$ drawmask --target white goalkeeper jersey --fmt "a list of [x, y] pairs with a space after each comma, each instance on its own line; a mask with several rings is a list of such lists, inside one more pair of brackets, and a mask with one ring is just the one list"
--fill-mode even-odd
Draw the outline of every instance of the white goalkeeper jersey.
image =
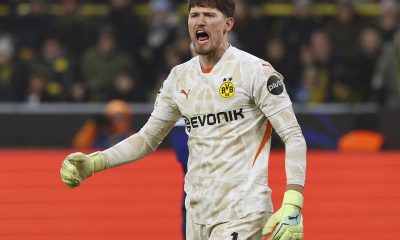
[[193, 220], [200, 224], [212, 224], [224, 222], [243, 217], [250, 213], [264, 211], [272, 211], [272, 205], [268, 183], [268, 165], [271, 141], [270, 136], [272, 128], [267, 118], [292, 105], [283, 83], [283, 77], [267, 62], [234, 47], [230, 46], [210, 73], [203, 73], [199, 61], [199, 57], [195, 57], [189, 61], [174, 68], [164, 83], [157, 97], [152, 117], [168, 121], [176, 121], [183, 115], [189, 140], [189, 150], [188, 171], [185, 177], [186, 206]]

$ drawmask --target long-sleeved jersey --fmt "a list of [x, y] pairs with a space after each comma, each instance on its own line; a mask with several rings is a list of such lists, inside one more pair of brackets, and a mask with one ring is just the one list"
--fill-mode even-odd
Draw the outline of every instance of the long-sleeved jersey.
[[[194, 57], [189, 61], [174, 68], [164, 83], [157, 97], [154, 110], [149, 121], [139, 133], [141, 141], [135, 135], [130, 143], [136, 145], [145, 142], [153, 150], [178, 119], [183, 116], [189, 138], [188, 142], [189, 150], [188, 171], [185, 177], [186, 207], [194, 222], [201, 224], [213, 224], [243, 217], [252, 212], [272, 211], [271, 191], [268, 185], [268, 164], [271, 140], [272, 125], [286, 144], [286, 169], [288, 184], [297, 184], [304, 185], [305, 173], [305, 142], [291, 107], [291, 102], [284, 85], [283, 78], [269, 63], [234, 47], [230, 46], [210, 73], [203, 73], [199, 61], [199, 57]], [[143, 155], [142, 153], [129, 154], [121, 160], [117, 160], [115, 151], [111, 153], [106, 151], [106, 155], [111, 167], [129, 159], [136, 159]], [[136, 147], [132, 152], [140, 152], [143, 147]], [[158, 140], [148, 141], [155, 138]]]

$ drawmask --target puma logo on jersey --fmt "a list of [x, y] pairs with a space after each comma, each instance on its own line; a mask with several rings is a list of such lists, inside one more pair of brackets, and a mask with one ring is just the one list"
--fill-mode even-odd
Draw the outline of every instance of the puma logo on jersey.
[[183, 116], [188, 132], [195, 128], [206, 126], [211, 126], [216, 124], [225, 123], [238, 120], [240, 119], [244, 119], [243, 109], [238, 110], [233, 110], [225, 112], [221, 112], [214, 114], [210, 114], [193, 117], [189, 118], [185, 116]]
[[180, 93], [184, 95], [185, 95], [187, 101], [188, 97], [189, 93], [190, 93], [190, 89], [187, 91], [183, 89], [181, 89]]

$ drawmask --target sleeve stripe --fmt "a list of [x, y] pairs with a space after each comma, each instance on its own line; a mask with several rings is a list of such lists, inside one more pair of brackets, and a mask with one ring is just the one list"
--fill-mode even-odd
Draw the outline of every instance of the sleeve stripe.
[[254, 158], [252, 166], [254, 166], [255, 163], [259, 155], [267, 142], [270, 138], [272, 133], [272, 127], [271, 123], [268, 122], [267, 124], [267, 128], [266, 128], [264, 136], [262, 142], [261, 142], [256, 154]]

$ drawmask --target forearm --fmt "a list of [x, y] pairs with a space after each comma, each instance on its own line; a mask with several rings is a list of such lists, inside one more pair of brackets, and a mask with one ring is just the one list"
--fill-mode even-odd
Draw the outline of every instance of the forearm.
[[106, 164], [106, 168], [114, 167], [132, 162], [142, 158], [143, 157], [154, 151], [169, 132], [175, 123], [161, 120], [153, 117], [150, 117], [148, 121], [139, 132], [131, 136], [120, 142], [114, 146], [107, 149], [101, 153], [105, 156]]
[[299, 125], [297, 121], [294, 113], [291, 107], [290, 107], [270, 117], [271, 123], [277, 133], [285, 144], [285, 164], [287, 180], [288, 189], [296, 190], [302, 193], [302, 185], [303, 187], [305, 182], [306, 164], [306, 152], [307, 150], [306, 143]]
[[300, 127], [297, 125], [277, 134], [281, 135], [281, 137], [285, 144], [285, 163], [287, 182], [288, 185], [297, 185], [304, 186], [305, 182], [306, 164], [306, 149], [307, 149], [305, 141], [301, 131]]

